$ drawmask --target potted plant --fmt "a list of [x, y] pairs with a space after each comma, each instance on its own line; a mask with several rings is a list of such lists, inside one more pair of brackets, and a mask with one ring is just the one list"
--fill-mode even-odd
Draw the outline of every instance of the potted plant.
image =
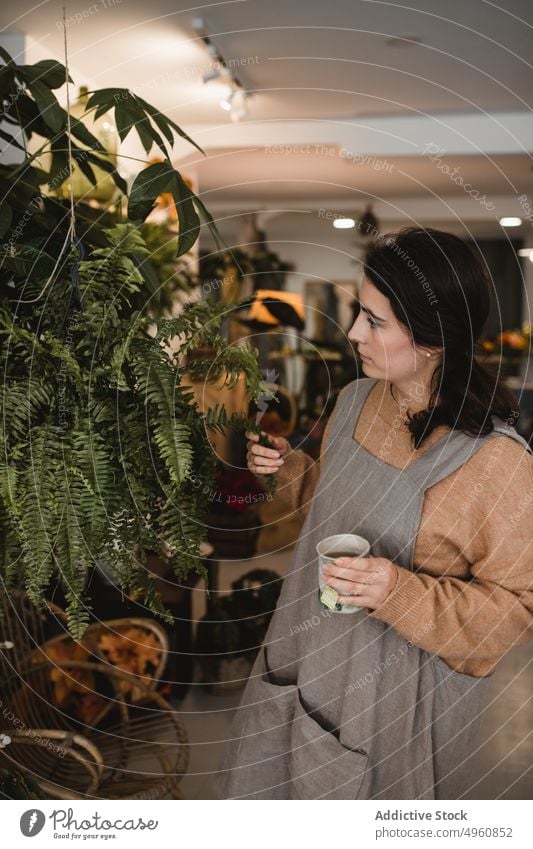
[[[176, 318], [155, 317], [133, 304], [149, 287], [143, 271], [149, 252], [139, 230], [160, 193], [171, 192], [176, 205], [179, 227], [175, 256], [183, 256], [198, 238], [202, 219], [218, 239], [215, 224], [203, 204], [172, 165], [169, 151], [176, 135], [190, 140], [180, 127], [127, 89], [106, 89], [89, 93], [86, 110], [97, 117], [111, 110], [122, 141], [135, 129], [147, 153], [156, 145], [164, 159], [141, 169], [128, 194], [127, 220], [54, 197], [49, 191], [68, 177], [75, 162], [91, 182], [96, 180], [93, 166], [111, 175], [121, 193], [127, 193], [127, 185], [102, 145], [81, 120], [67, 114], [53, 92], [65, 82], [65, 66], [52, 60], [21, 67], [3, 50], [0, 84], [4, 121], [0, 134], [14, 158], [0, 167], [0, 319], [2, 382], [2, 456], [0, 460], [0, 573], [4, 587], [24, 585], [31, 600], [39, 606], [46, 588], [58, 580], [64, 588], [70, 633], [80, 640], [91, 617], [86, 588], [87, 575], [97, 560], [110, 564], [124, 593], [143, 599], [151, 610], [169, 621], [146, 565], [150, 550], [168, 558], [178, 578], [195, 569], [205, 575], [199, 548], [206, 535], [207, 496], [190, 484], [191, 470], [201, 468], [204, 480], [212, 478], [217, 464], [208, 439], [209, 430], [239, 425], [221, 406], [202, 413], [183, 379], [183, 355], [205, 344], [216, 351], [216, 362], [189, 361], [185, 370], [197, 380], [226, 373], [229, 384], [243, 372], [252, 398], [265, 392], [254, 348], [230, 346], [219, 331], [225, 308], [203, 300], [188, 304]], [[48, 170], [42, 167], [44, 153], [50, 153]], [[172, 353], [175, 339], [180, 338], [179, 353]]]

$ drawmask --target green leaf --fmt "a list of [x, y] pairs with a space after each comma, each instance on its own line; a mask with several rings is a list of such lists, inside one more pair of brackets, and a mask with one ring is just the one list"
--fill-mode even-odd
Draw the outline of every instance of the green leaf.
[[15, 83], [15, 73], [12, 65], [2, 65], [0, 68], [0, 98], [7, 100], [16, 97], [18, 93]]
[[136, 127], [140, 139], [145, 149], [146, 153], [149, 153], [154, 143], [158, 146], [167, 160], [169, 156], [163, 140], [159, 133], [151, 126], [149, 119], [145, 117], [141, 120], [137, 122]]
[[26, 173], [30, 172], [32, 181], [36, 188], [44, 184], [48, 181], [49, 177], [48, 172], [34, 166], [30, 166]]
[[194, 195], [179, 173], [174, 169], [172, 184], [172, 192], [176, 205], [179, 223], [178, 246], [177, 255], [178, 257], [189, 251], [198, 239], [200, 228], [200, 220], [193, 204], [193, 199]]
[[130, 99], [117, 101], [115, 105], [115, 120], [120, 140], [124, 141], [127, 136], [136, 123], [144, 117], [137, 108], [132, 98], [128, 98]]
[[[162, 193], [170, 191], [174, 198], [178, 214], [179, 224], [178, 249], [176, 253], [178, 257], [190, 250], [199, 236], [200, 220], [195, 208], [196, 197], [180, 175], [168, 161], [163, 163], [155, 163], [142, 170], [135, 180], [130, 192], [128, 208], [128, 217], [138, 224], [142, 223], [154, 208], [156, 198]], [[208, 215], [204, 206], [204, 213]]]
[[[136, 127], [138, 133], [146, 152], [149, 152], [154, 142], [159, 147], [166, 159], [169, 159], [169, 155], [163, 139], [156, 129], [151, 125], [149, 115], [140, 104], [145, 102], [138, 98], [135, 98], [139, 112], [143, 117], [137, 122]], [[170, 131], [170, 146], [173, 142], [172, 134]], [[155, 109], [151, 110], [155, 113]]]
[[194, 146], [205, 156], [205, 153], [200, 146], [183, 131], [179, 126], [141, 98], [136, 95], [136, 99], [140, 106], [149, 114], [171, 146], [173, 143], [173, 136], [170, 128], [175, 130], [178, 135]]
[[[28, 82], [40, 81], [51, 89], [56, 89], [61, 87], [65, 84], [66, 78], [66, 73], [65, 66], [57, 61], [49, 59], [50, 60], [42, 60], [32, 65], [18, 66], [17, 73]], [[69, 75], [69, 83], [74, 82]]]
[[77, 165], [85, 176], [93, 186], [96, 186], [98, 182], [97, 178], [87, 159], [86, 151], [75, 150], [77, 151], [73, 151], [73, 158]]
[[117, 102], [115, 109], [115, 118], [117, 125], [117, 130], [122, 141], [125, 138], [132, 128], [135, 128], [147, 155], [155, 143], [159, 146], [165, 156], [168, 156], [163, 140], [157, 131], [151, 126], [149, 118], [134, 96], [130, 96], [127, 100], [121, 100]]
[[141, 98], [135, 95], [127, 89], [119, 88], [108, 88], [94, 91], [89, 98], [87, 105], [87, 110], [95, 108], [95, 118], [99, 117], [107, 111], [114, 108], [117, 127], [121, 141], [125, 138], [133, 127], [137, 130], [145, 151], [149, 152], [153, 143], [157, 144], [167, 159], [168, 153], [163, 138], [150, 123], [150, 118], [167, 141], [170, 146], [173, 142], [173, 129], [177, 135], [194, 145], [201, 153], [205, 153], [181, 128]]
[[90, 94], [86, 107], [86, 112], [95, 107], [104, 108], [104, 112], [116, 107], [117, 102], [121, 100], [126, 100], [132, 96], [128, 89], [113, 87], [96, 90]]
[[225, 249], [230, 250], [229, 247], [221, 235], [215, 223], [213, 218], [203, 203], [197, 195], [194, 195], [194, 201], [195, 205], [198, 209], [200, 215], [207, 224], [210, 231], [219, 249]]
[[6, 108], [6, 113], [13, 121], [17, 125], [21, 127], [30, 140], [34, 132], [46, 138], [49, 134], [49, 130], [41, 115], [39, 108], [35, 100], [25, 94], [20, 94], [17, 99]]
[[6, 65], [16, 66], [16, 64], [10, 54], [4, 48], [0, 46], [0, 56], [4, 61]]
[[128, 189], [127, 184], [123, 177], [119, 173], [112, 162], [100, 156], [98, 156], [91, 152], [87, 153], [87, 160], [110, 175], [121, 192], [126, 195]]
[[55, 96], [50, 89], [42, 82], [36, 79], [32, 81], [28, 81], [28, 86], [35, 101], [42, 117], [47, 126], [56, 134], [65, 128], [67, 116], [65, 111], [59, 104]]
[[62, 134], [59, 138], [54, 140], [51, 145], [52, 160], [49, 175], [49, 182], [54, 189], [60, 185], [68, 178], [70, 171], [68, 163], [68, 157], [66, 147], [66, 135]]
[[167, 121], [156, 109], [141, 98], [136, 95], [135, 98], [139, 106], [149, 115], [165, 137], [169, 145], [173, 146], [173, 134], [171, 129], [168, 125]]
[[7, 142], [8, 144], [13, 146], [24, 152], [24, 148], [14, 137], [7, 133], [2, 129], [0, 127], [0, 138]]
[[13, 253], [4, 252], [0, 254], [0, 267], [9, 269], [18, 277], [29, 279], [38, 275], [39, 279], [44, 278], [52, 272], [55, 263], [52, 257], [45, 252], [30, 245], [23, 245], [15, 248]]
[[71, 134], [79, 141], [86, 145], [89, 149], [106, 152], [105, 148], [98, 138], [91, 133], [83, 122], [71, 115], [70, 121], [71, 125]]
[[135, 179], [130, 192], [128, 204], [128, 218], [138, 224], [142, 223], [154, 208], [156, 198], [162, 193], [169, 191], [173, 180], [174, 170], [168, 162], [155, 163], [142, 170]]

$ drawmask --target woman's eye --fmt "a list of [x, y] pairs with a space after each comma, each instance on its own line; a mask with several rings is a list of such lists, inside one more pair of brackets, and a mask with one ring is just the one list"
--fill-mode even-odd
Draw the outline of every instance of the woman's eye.
[[373, 329], [379, 328], [378, 327], [378, 326], [371, 318], [367, 318], [368, 322], [372, 328]]

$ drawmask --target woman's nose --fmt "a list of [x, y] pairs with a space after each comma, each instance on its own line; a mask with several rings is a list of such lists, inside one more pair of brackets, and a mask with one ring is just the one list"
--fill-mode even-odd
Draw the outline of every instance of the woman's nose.
[[364, 337], [362, 331], [364, 327], [363, 323], [359, 321], [359, 316], [353, 324], [351, 328], [348, 333], [348, 339], [353, 342], [360, 343], [364, 342]]

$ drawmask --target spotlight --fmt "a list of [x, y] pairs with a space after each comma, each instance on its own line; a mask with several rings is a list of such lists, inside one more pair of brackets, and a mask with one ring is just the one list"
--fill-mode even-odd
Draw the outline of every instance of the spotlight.
[[517, 227], [522, 224], [522, 220], [518, 217], [509, 216], [507, 217], [503, 217], [499, 219], [499, 224], [503, 227]]
[[200, 17], [197, 17], [192, 19], [192, 27], [194, 31], [200, 35], [204, 35], [206, 31], [205, 23], [204, 19]]
[[351, 218], [337, 218], [333, 220], [333, 227], [340, 229], [352, 229], [355, 225], [355, 220]]
[[203, 18], [197, 17], [192, 20], [192, 29], [199, 35], [216, 67], [201, 76], [204, 84], [219, 79], [228, 83], [230, 87], [229, 94], [221, 98], [219, 102], [222, 109], [229, 112], [232, 121], [238, 121], [247, 116], [247, 109], [246, 100], [247, 92], [243, 90], [242, 84], [232, 71], [226, 61], [210, 38]]
[[231, 111], [232, 107], [232, 102], [235, 95], [235, 91], [231, 91], [231, 92], [220, 100], [220, 107], [226, 111]]
[[231, 104], [231, 110], [230, 117], [233, 122], [237, 122], [247, 117], [248, 112], [246, 100], [247, 100], [247, 93], [241, 89], [236, 89], [233, 93]]

